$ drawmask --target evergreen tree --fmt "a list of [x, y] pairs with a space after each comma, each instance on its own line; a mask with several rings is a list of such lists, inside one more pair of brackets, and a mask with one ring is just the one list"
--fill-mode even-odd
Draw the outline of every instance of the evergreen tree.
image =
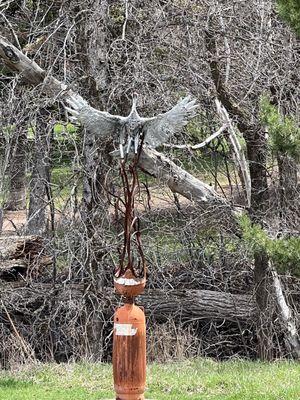
[[277, 0], [277, 4], [279, 13], [295, 31], [299, 36], [300, 34], [300, 0]]

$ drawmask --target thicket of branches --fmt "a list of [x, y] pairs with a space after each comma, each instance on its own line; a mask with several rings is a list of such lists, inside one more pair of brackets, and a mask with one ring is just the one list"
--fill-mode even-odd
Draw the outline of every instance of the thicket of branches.
[[[115, 1], [99, 0], [71, 1], [6, 1], [0, 5], [1, 35], [43, 68], [48, 76], [54, 76], [84, 97], [93, 107], [121, 115], [128, 115], [133, 91], [139, 92], [138, 111], [143, 116], [151, 116], [171, 108], [181, 96], [191, 94], [199, 102], [199, 114], [182, 132], [159, 150], [181, 167], [208, 184], [226, 201], [226, 213], [219, 213], [215, 204], [200, 204], [170, 191], [163, 183], [141, 170], [142, 191], [137, 206], [141, 221], [143, 243], [148, 266], [148, 293], [138, 301], [149, 305], [149, 354], [151, 358], [188, 356], [201, 354], [223, 358], [235, 355], [268, 359], [296, 354], [286, 337], [287, 320], [281, 314], [273, 287], [279, 272], [285, 299], [292, 312], [291, 319], [297, 331], [299, 300], [299, 187], [298, 182], [300, 143], [299, 116], [299, 40], [287, 25], [282, 22], [272, 0], [242, 2], [193, 0]], [[101, 140], [70, 120], [59, 97], [44, 90], [45, 83], [30, 86], [25, 74], [14, 74], [4, 61], [0, 66], [1, 107], [0, 126], [0, 241], [1, 269], [0, 336], [2, 365], [28, 358], [58, 361], [83, 358], [110, 359], [113, 306], [119, 301], [112, 293], [112, 271], [118, 262], [117, 251], [122, 239], [122, 221], [115, 212], [113, 195], [122, 192], [117, 161], [110, 153], [119, 145], [110, 140]], [[242, 175], [237, 165], [228, 127], [214, 140], [199, 149], [192, 149], [225, 124], [216, 108], [215, 98], [219, 99], [227, 111], [247, 160], [251, 182], [251, 208], [247, 203]], [[231, 295], [237, 311], [235, 316], [227, 316], [223, 293]], [[30, 243], [5, 256], [7, 238], [12, 242]], [[208, 305], [208, 311], [201, 307], [193, 309], [193, 296]]]

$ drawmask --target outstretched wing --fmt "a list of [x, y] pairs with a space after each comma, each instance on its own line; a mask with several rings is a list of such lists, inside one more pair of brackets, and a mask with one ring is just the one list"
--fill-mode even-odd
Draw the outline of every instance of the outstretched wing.
[[65, 107], [67, 111], [71, 114], [73, 120], [77, 120], [90, 132], [98, 136], [105, 137], [113, 137], [117, 132], [119, 125], [124, 119], [122, 116], [112, 115], [107, 112], [100, 111], [92, 107], [79, 95], [71, 95], [66, 100], [70, 107]]
[[196, 100], [191, 100], [191, 96], [188, 96], [178, 102], [172, 109], [165, 113], [152, 118], [147, 119], [144, 124], [145, 142], [147, 144], [154, 148], [165, 142], [170, 137], [181, 130], [195, 114], [198, 106], [196, 103]]

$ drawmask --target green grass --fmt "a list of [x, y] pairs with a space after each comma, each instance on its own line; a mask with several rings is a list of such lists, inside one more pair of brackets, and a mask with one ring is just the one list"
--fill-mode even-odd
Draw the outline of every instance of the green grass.
[[[275, 362], [270, 364], [256, 362], [234, 361], [219, 363], [211, 360], [201, 359], [177, 363], [171, 363], [162, 365], [156, 364], [149, 365], [147, 382], [148, 388], [145, 398], [161, 400], [167, 399], [178, 400], [265, 400], [300, 400], [300, 364], [292, 362]], [[40, 365], [25, 367], [13, 372], [1, 371], [0, 376], [0, 400], [31, 400], [35, 399], [48, 400], [90, 400], [115, 398], [112, 388], [112, 373], [111, 366], [106, 364], [53, 364], [51, 365]]]

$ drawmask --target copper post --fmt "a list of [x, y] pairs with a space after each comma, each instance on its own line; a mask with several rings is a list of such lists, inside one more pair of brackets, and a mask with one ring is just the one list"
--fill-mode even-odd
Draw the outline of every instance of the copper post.
[[[144, 310], [134, 304], [134, 296], [141, 293], [144, 290], [145, 282], [141, 283], [138, 279], [136, 285], [128, 285], [117, 283], [115, 278], [115, 287], [118, 293], [123, 295], [125, 293], [124, 305], [116, 310], [114, 318], [113, 356], [113, 366], [114, 384], [117, 400], [144, 400], [144, 395], [146, 380], [146, 327]], [[130, 283], [134, 283], [134, 279], [130, 279]]]

